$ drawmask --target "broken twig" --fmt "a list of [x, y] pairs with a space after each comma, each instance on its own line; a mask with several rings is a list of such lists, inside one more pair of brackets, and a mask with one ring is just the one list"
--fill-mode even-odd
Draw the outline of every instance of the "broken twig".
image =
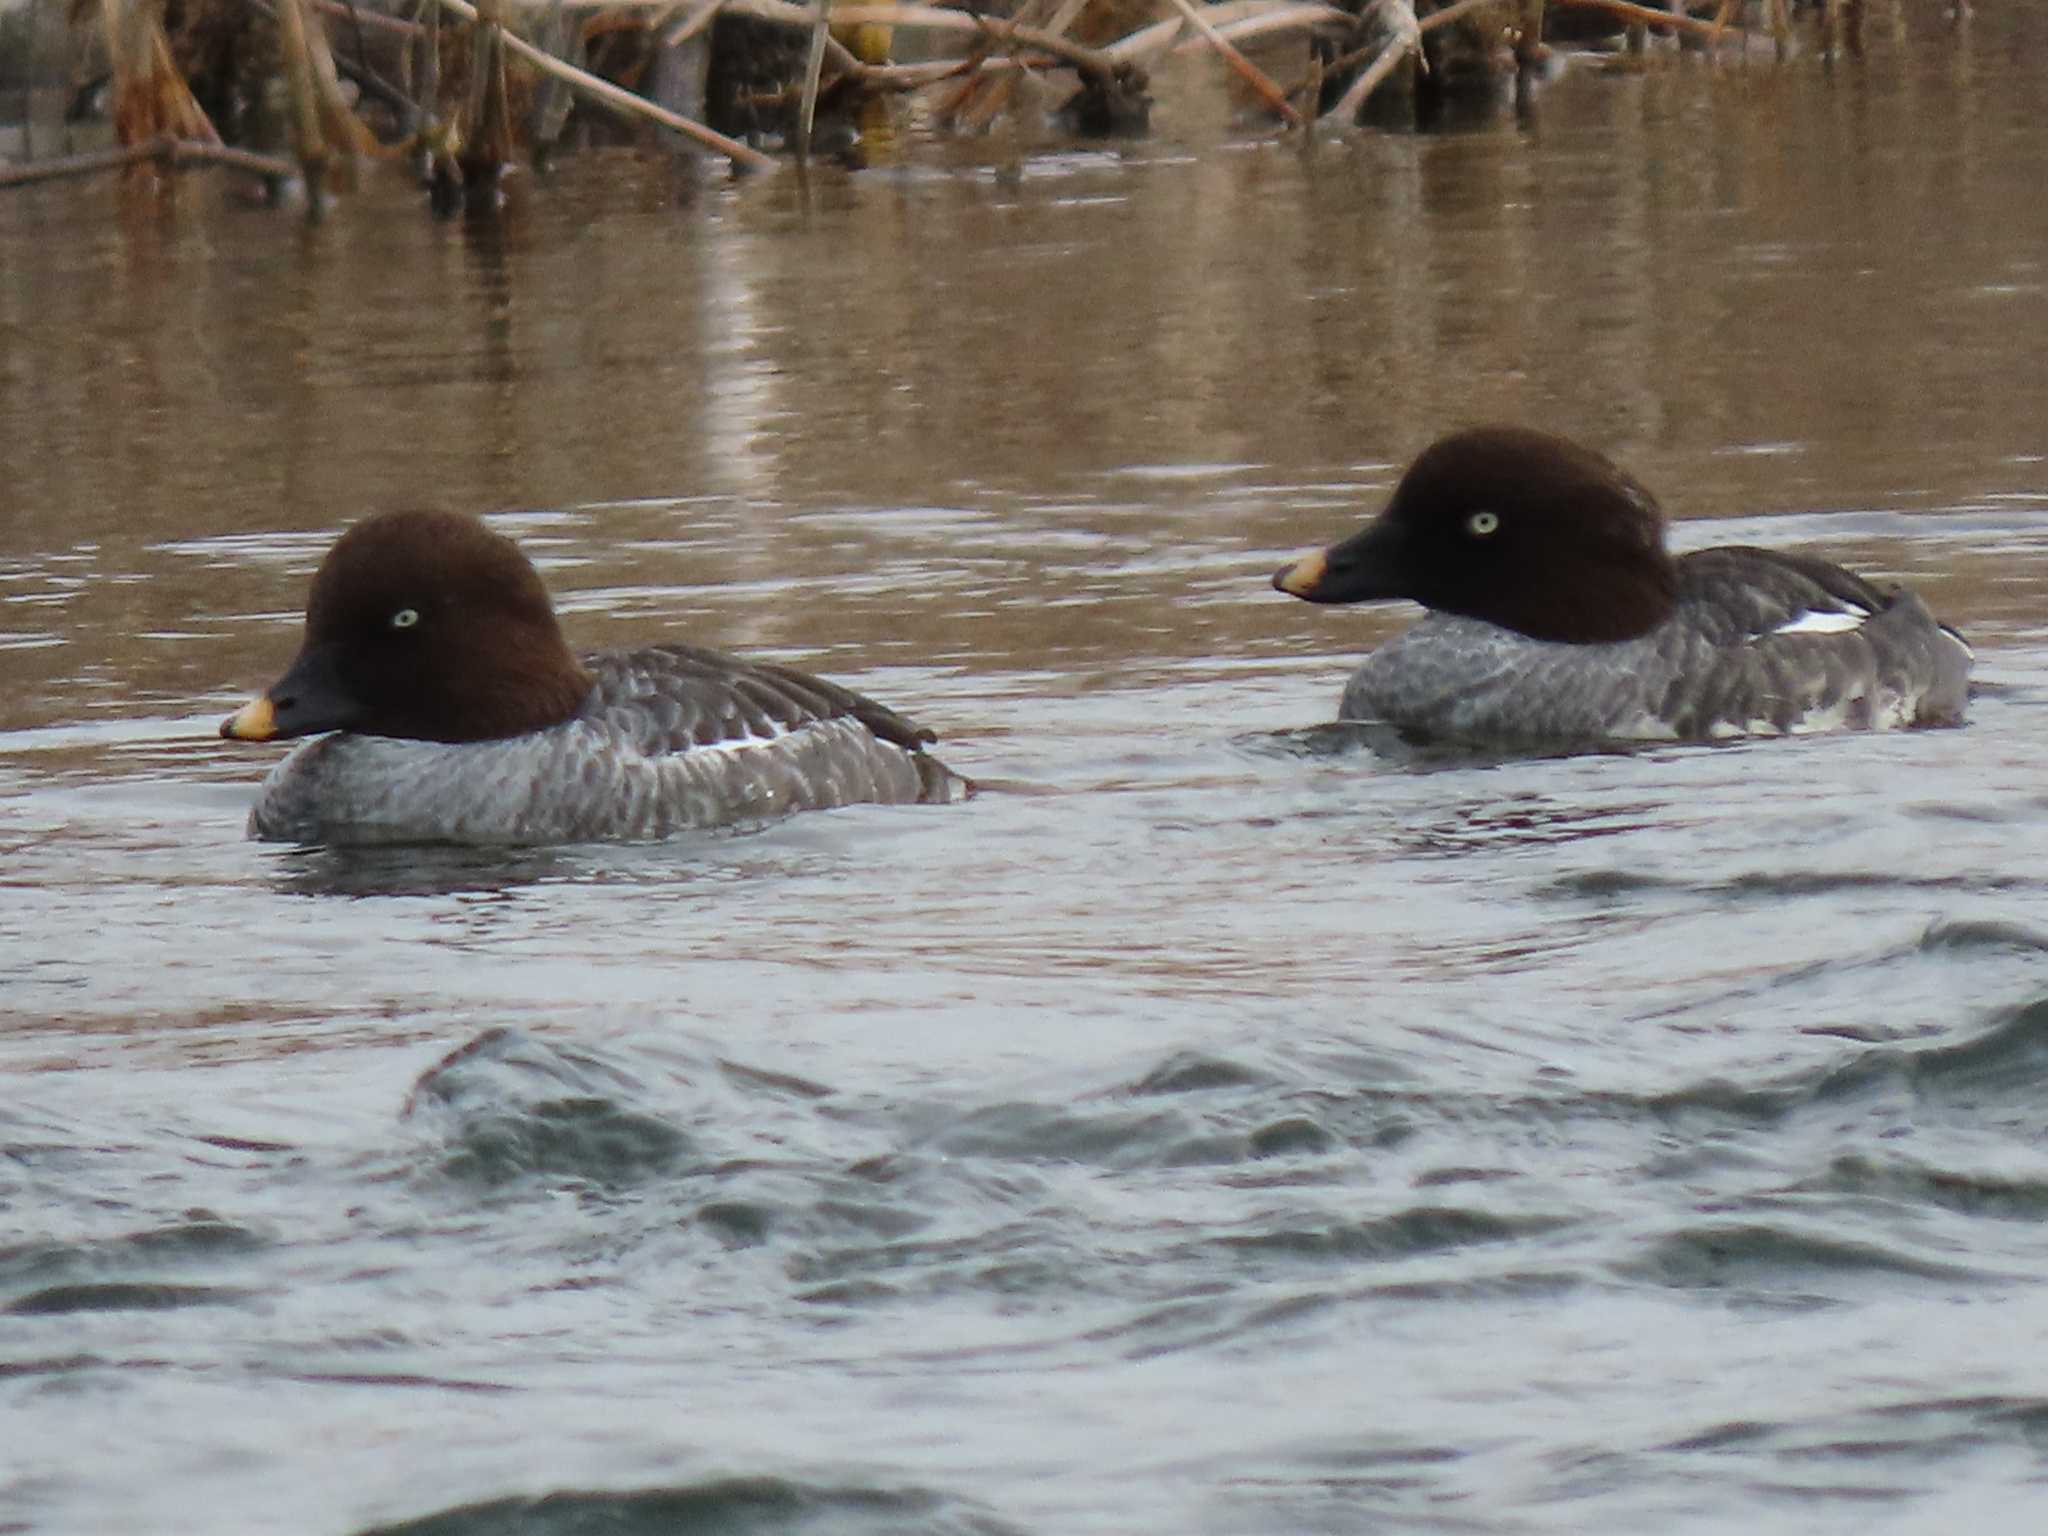
[[1188, 0], [1171, 0], [1172, 4], [1215, 50], [1238, 76], [1275, 111], [1285, 118], [1292, 127], [1305, 126], [1305, 120], [1287, 99], [1285, 93], [1220, 32], [1215, 25]]
[[211, 142], [162, 135], [131, 145], [18, 165], [0, 166], [0, 187], [20, 186], [43, 181], [80, 176], [155, 161], [170, 169], [191, 166], [215, 165], [257, 175], [276, 183], [288, 179], [295, 169], [289, 161]]
[[[559, 78], [585, 94], [627, 112], [637, 114], [691, 137], [749, 169], [770, 170], [776, 164], [770, 157], [697, 122], [660, 108], [635, 94], [565, 62], [509, 32], [503, 37], [506, 46], [545, 72]], [[465, 0], [436, 0], [437, 4], [461, 18], [474, 21], [479, 13]]]
[[1395, 0], [1381, 7], [1388, 15], [1396, 33], [1372, 64], [1353, 83], [1331, 110], [1342, 124], [1354, 123], [1370, 94], [1401, 62], [1410, 57], [1421, 58], [1421, 28], [1417, 21], [1411, 0]]

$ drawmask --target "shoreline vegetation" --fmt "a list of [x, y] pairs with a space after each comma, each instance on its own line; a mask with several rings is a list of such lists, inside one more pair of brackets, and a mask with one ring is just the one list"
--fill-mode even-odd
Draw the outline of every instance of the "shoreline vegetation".
[[[719, 157], [736, 172], [763, 172], [822, 153], [856, 160], [861, 133], [887, 124], [902, 101], [938, 129], [974, 135], [1009, 114], [1040, 113], [1079, 137], [1141, 136], [1148, 128], [1150, 75], [1177, 54], [1213, 53], [1230, 73], [1236, 113], [1249, 124], [1296, 136], [1363, 125], [1425, 127], [1447, 98], [1512, 90], [1518, 106], [1535, 80], [1579, 50], [1637, 62], [1675, 51], [1704, 59], [1860, 55], [1872, 26], [1904, 37], [1907, 0], [1060, 0], [1007, 0], [1009, 11], [870, 0], [460, 0], [350, 0], [70, 0], [67, 28], [45, 15], [59, 0], [19, 0], [0, 16], [0, 108], [13, 84], [25, 124], [20, 158], [0, 158], [0, 189], [114, 170], [165, 176], [204, 166], [258, 178], [273, 203], [298, 202], [315, 221], [375, 163], [395, 161], [422, 180], [439, 211], [492, 205], [502, 173], [522, 158], [542, 163], [566, 143], [616, 142], [642, 132]], [[113, 147], [37, 157], [31, 106], [40, 73], [61, 75], [70, 101], [66, 120], [105, 116]], [[1969, 0], [1929, 0], [1952, 25], [1968, 19]]]

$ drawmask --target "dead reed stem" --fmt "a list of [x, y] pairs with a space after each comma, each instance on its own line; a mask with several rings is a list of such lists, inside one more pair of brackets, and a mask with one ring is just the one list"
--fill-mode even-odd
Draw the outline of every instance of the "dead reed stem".
[[1518, 69], [1525, 71], [1537, 66], [1542, 53], [1542, 37], [1545, 0], [1521, 0], [1515, 51]]
[[373, 31], [382, 31], [405, 37], [417, 36], [423, 30], [418, 23], [374, 11], [363, 11], [344, 0], [313, 0], [313, 9], [323, 14], [353, 20], [362, 28]]
[[1287, 99], [1285, 93], [1236, 48], [1189, 0], [1171, 0], [1172, 4], [1222, 58], [1231, 69], [1292, 126], [1305, 127], [1305, 120]]
[[308, 220], [318, 220], [323, 214], [323, 196], [330, 169], [337, 185], [346, 188], [355, 185], [358, 155], [375, 149], [375, 138], [356, 116], [342, 95], [339, 78], [324, 27], [311, 23], [308, 0], [278, 0], [275, 7], [290, 100], [293, 145], [308, 187]]
[[159, 5], [150, 0], [100, 0], [100, 14], [113, 80], [112, 120], [118, 143], [137, 144], [163, 135], [216, 143], [220, 135], [192, 93], [170, 55]]
[[1633, 22], [1674, 31], [1683, 31], [1708, 39], [1710, 43], [1718, 41], [1724, 28], [1724, 21], [1729, 7], [1725, 6], [1713, 21], [1700, 20], [1678, 11], [1662, 11], [1626, 0], [1546, 0], [1550, 6], [1564, 8], [1599, 10]]
[[[1114, 74], [1118, 62], [1106, 52], [1078, 44], [1044, 29], [925, 5], [856, 3], [836, 6], [834, 20], [845, 26], [873, 23], [975, 34], [1002, 44], [1035, 49], [1074, 66], [1085, 74], [1105, 78]], [[774, 0], [732, 0], [730, 8], [768, 20], [779, 20], [793, 10], [809, 21], [809, 11]]]
[[1346, 91], [1330, 112], [1342, 125], [1354, 123], [1370, 94], [1408, 57], [1420, 59], [1422, 31], [1414, 12], [1412, 0], [1385, 0], [1381, 8], [1388, 16], [1397, 33], [1373, 62]]
[[1768, 10], [1771, 28], [1778, 54], [1782, 58], [1790, 51], [1792, 37], [1791, 21], [1786, 0], [1769, 0]]
[[829, 31], [830, 0], [812, 0], [815, 13], [808, 43], [794, 150], [800, 165], [807, 162], [815, 120], [815, 113]]
[[15, 166], [0, 166], [0, 187], [21, 186], [43, 181], [81, 176], [155, 161], [168, 169], [214, 165], [260, 176], [274, 183], [290, 178], [295, 168], [289, 161], [211, 142], [187, 139], [165, 134], [135, 144]]
[[[830, 19], [835, 29], [871, 25], [958, 32], [1012, 48], [1034, 50], [1102, 81], [1154, 51], [1214, 47], [1206, 34], [1181, 43], [1189, 22], [1179, 15], [1146, 26], [1105, 47], [1091, 48], [1073, 42], [1062, 35], [1079, 7], [1065, 4], [1050, 24], [1042, 27], [927, 5], [876, 0], [834, 4]], [[1350, 25], [1356, 17], [1321, 0], [1228, 0], [1200, 7], [1200, 20], [1229, 42], [1317, 24]], [[1028, 66], [1007, 56], [912, 65], [864, 65], [836, 41], [828, 45], [827, 60], [843, 74], [899, 87], [906, 81], [942, 79], [981, 70], [1009, 71]], [[772, 24], [808, 31], [815, 23], [815, 11], [790, 0], [705, 0], [684, 24], [694, 31], [716, 13], [746, 16]], [[655, 10], [666, 16], [674, 0], [562, 0], [566, 10]], [[1493, 0], [1461, 0], [1422, 24], [1426, 29]]]
[[[1457, 0], [1454, 4], [1444, 7], [1419, 21], [1419, 30], [1425, 34], [1460, 18], [1468, 13], [1497, 3], [1497, 0]], [[1565, 0], [1550, 0], [1550, 3], [1565, 3]]]
[[458, 158], [466, 180], [482, 177], [494, 182], [513, 157], [513, 143], [506, 78], [504, 40], [507, 34], [500, 18], [500, 0], [482, 0], [473, 27], [469, 91]]
[[[506, 46], [542, 70], [587, 95], [626, 112], [636, 114], [681, 133], [721, 153], [736, 164], [759, 170], [773, 169], [775, 160], [702, 124], [659, 107], [633, 93], [578, 68], [508, 32], [503, 36]], [[439, 6], [464, 19], [474, 21], [479, 13], [465, 0], [435, 0]]]
[[278, 0], [277, 13], [290, 108], [289, 122], [293, 149], [306, 183], [309, 219], [318, 219], [324, 194], [328, 149], [321, 127], [321, 115], [313, 81], [309, 34], [302, 0]]
[[[1240, 0], [1212, 6], [1212, 22], [1220, 33], [1234, 41], [1247, 40], [1272, 32], [1317, 25], [1351, 26], [1357, 17], [1317, 0]], [[1184, 52], [1207, 46], [1202, 39], [1182, 39], [1183, 23], [1177, 18], [1170, 18], [1140, 29], [1101, 50], [1105, 57], [1117, 63], [1132, 63], [1153, 53]], [[1495, 0], [1460, 0], [1465, 4], [1491, 4]]]
[[663, 47], [675, 47], [688, 40], [712, 24], [723, 7], [724, 0], [701, 0], [693, 9], [661, 37]]

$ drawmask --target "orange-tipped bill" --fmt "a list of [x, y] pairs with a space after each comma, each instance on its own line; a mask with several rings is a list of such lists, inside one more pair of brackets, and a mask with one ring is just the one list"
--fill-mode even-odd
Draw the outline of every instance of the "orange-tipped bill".
[[1312, 601], [1317, 595], [1327, 569], [1326, 551], [1317, 550], [1295, 560], [1275, 573], [1272, 583], [1277, 590]]
[[1273, 584], [1278, 590], [1314, 603], [1337, 604], [1390, 599], [1414, 595], [1409, 575], [1412, 563], [1408, 540], [1402, 529], [1383, 516], [1347, 539], [1303, 556], [1274, 574]]
[[333, 646], [314, 645], [303, 648], [283, 677], [225, 721], [220, 734], [227, 739], [257, 742], [294, 738], [336, 730], [350, 729], [362, 718], [363, 710], [339, 675]]
[[251, 700], [223, 722], [220, 727], [220, 735], [226, 739], [257, 742], [269, 741], [277, 736], [276, 708], [267, 694]]

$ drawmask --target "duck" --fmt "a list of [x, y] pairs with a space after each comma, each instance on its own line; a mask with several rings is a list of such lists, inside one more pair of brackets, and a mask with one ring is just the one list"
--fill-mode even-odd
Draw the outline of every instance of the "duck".
[[1404, 740], [1492, 749], [1566, 749], [1655, 741], [1695, 742], [1963, 724], [1973, 652], [1961, 633], [1938, 622], [1918, 595], [1903, 587], [1881, 588], [1840, 566], [1808, 555], [1746, 546], [1710, 547], [1675, 557], [1666, 547], [1664, 514], [1652, 492], [1599, 452], [1559, 436], [1522, 426], [1489, 425], [1450, 432], [1414, 458], [1379, 516], [1349, 538], [1291, 561], [1271, 577], [1278, 591], [1318, 604], [1407, 599], [1428, 610], [1421, 620], [1369, 654], [1345, 683], [1338, 718], [1393, 728]]
[[373, 514], [345, 531], [324, 556], [310, 587], [301, 646], [282, 677], [220, 724], [221, 737], [245, 743], [305, 739], [269, 771], [247, 821], [252, 838], [309, 845], [420, 844], [529, 845], [648, 840], [855, 803], [939, 803], [964, 797], [972, 786], [928, 751], [936, 734], [875, 700], [804, 672], [682, 642], [575, 654], [564, 639], [546, 585], [519, 546], [474, 516], [435, 509]]

